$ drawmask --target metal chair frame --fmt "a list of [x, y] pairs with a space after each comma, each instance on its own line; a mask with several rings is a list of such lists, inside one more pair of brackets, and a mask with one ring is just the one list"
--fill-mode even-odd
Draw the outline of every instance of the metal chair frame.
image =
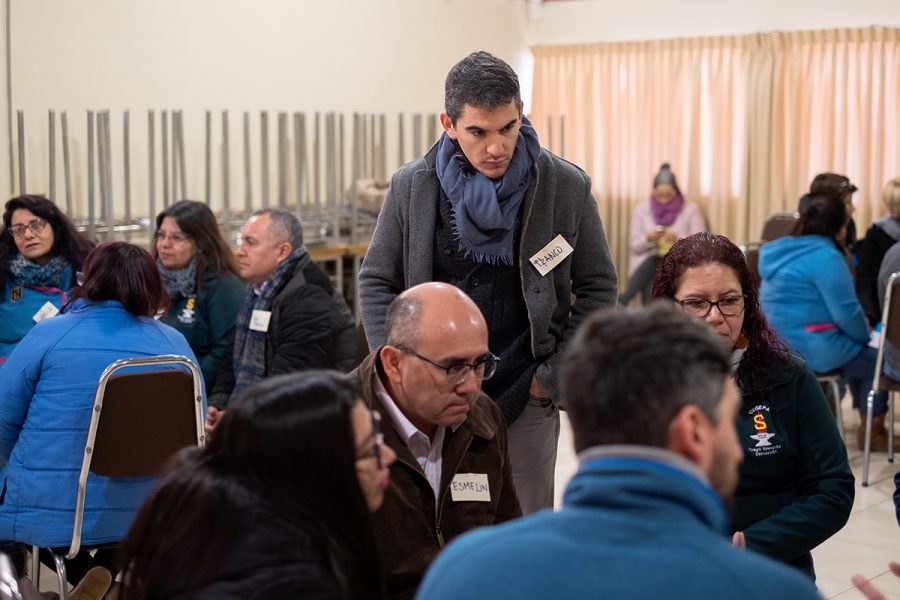
[[[881, 390], [881, 379], [885, 378], [900, 385], [900, 383], [882, 374], [884, 351], [889, 335], [894, 333], [890, 325], [891, 310], [893, 302], [900, 304], [900, 297], [894, 298], [894, 286], [900, 282], [900, 272], [895, 272], [890, 277], [887, 286], [882, 313], [882, 324], [883, 324], [871, 389], [867, 396], [866, 405], [866, 421], [862, 486], [868, 487], [869, 464], [870, 458], [874, 400], [875, 394]], [[888, 446], [888, 462], [893, 462], [894, 456], [893, 440], [894, 432], [894, 403], [895, 391], [888, 389], [889, 423]]]
[[[108, 366], [100, 376], [94, 398], [91, 416], [78, 483], [72, 539], [68, 552], [65, 556], [56, 552], [51, 552], [54, 560], [59, 584], [61, 600], [68, 600], [67, 580], [64, 559], [75, 559], [81, 548], [81, 543], [87, 483], [93, 457], [96, 438], [102, 412], [103, 401], [107, 386], [114, 375], [125, 368], [172, 366], [180, 366], [189, 369], [192, 380], [196, 435], [198, 447], [205, 445], [206, 439], [204, 425], [202, 378], [198, 367], [186, 357], [177, 355], [161, 355], [155, 356], [119, 359]], [[38, 547], [32, 547], [32, 570], [35, 587], [39, 586], [40, 563]]]
[[841, 408], [840, 383], [840, 373], [822, 373], [816, 372], [815, 376], [820, 385], [829, 385], [832, 391], [833, 406], [835, 414], [835, 418], [840, 435], [843, 439], [845, 433]]

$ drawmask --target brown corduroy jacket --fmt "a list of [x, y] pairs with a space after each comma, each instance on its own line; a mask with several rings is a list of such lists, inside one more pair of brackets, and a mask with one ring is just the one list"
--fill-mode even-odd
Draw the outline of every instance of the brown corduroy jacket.
[[[454, 431], [447, 429], [444, 439], [440, 493], [436, 508], [434, 493], [422, 469], [386, 416], [384, 430], [385, 443], [397, 453], [397, 459], [391, 467], [391, 481], [382, 506], [374, 515], [375, 530], [389, 598], [396, 599], [412, 598], [427, 569], [443, 546], [457, 536], [478, 527], [500, 523], [521, 516], [521, 510], [513, 482], [507, 447], [506, 424], [497, 406], [487, 395], [481, 393], [462, 425]], [[487, 474], [490, 497], [489, 501], [453, 501], [450, 486], [455, 474]], [[380, 348], [370, 354], [354, 372], [361, 384], [363, 398], [368, 406], [386, 414], [384, 407], [375, 392], [376, 367], [379, 363]]]

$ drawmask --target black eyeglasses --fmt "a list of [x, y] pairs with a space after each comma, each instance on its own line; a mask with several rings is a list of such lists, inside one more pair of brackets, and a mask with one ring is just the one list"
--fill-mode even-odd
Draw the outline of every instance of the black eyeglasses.
[[382, 417], [378, 411], [374, 409], [370, 411], [372, 426], [372, 437], [373, 441], [372, 448], [366, 452], [358, 456], [356, 460], [371, 458], [375, 458], [377, 466], [379, 470], [383, 468], [381, 449], [384, 443], [384, 436], [381, 425], [382, 421]]
[[745, 307], [745, 295], [731, 295], [721, 298], [715, 302], [699, 298], [688, 298], [683, 300], [675, 299], [675, 302], [681, 306], [682, 310], [698, 318], [705, 318], [715, 306], [723, 316], [736, 316], [742, 313]]
[[484, 380], [490, 379], [495, 374], [500, 358], [490, 352], [471, 363], [462, 362], [451, 365], [444, 365], [424, 356], [405, 346], [398, 345], [396, 347], [405, 353], [409, 354], [435, 367], [444, 371], [446, 375], [447, 382], [456, 385], [462, 384], [470, 371], [474, 371], [477, 379]]
[[37, 218], [26, 224], [20, 224], [9, 227], [9, 231], [14, 238], [20, 238], [24, 237], [26, 229], [30, 229], [32, 233], [36, 235], [41, 233], [47, 225], [47, 221], [41, 218]]

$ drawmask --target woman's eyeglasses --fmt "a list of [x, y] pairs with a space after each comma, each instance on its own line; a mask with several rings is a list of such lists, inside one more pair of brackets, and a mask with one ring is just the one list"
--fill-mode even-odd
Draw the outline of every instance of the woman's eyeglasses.
[[375, 458], [377, 466], [379, 470], [383, 468], [381, 449], [384, 443], [384, 436], [382, 432], [382, 418], [379, 412], [374, 409], [370, 411], [372, 426], [372, 447], [367, 451], [357, 457], [357, 460], [371, 458]]
[[177, 244], [184, 243], [190, 239], [186, 236], [180, 233], [168, 234], [161, 231], [157, 231], [153, 234], [156, 241], [163, 241], [167, 239], [173, 243]]
[[745, 295], [730, 295], [722, 298], [715, 302], [699, 298], [689, 298], [682, 300], [674, 299], [676, 303], [680, 305], [683, 311], [699, 318], [705, 318], [715, 306], [723, 316], [736, 316], [742, 313], [745, 307]]
[[26, 224], [20, 224], [9, 227], [9, 230], [12, 236], [17, 239], [24, 237], [26, 230], [29, 230], [36, 235], [41, 233], [47, 225], [47, 221], [41, 218], [37, 218]]

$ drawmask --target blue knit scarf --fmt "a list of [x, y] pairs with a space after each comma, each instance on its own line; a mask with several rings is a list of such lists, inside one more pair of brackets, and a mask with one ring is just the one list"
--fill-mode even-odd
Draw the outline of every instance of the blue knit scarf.
[[21, 254], [17, 254], [7, 263], [10, 275], [9, 282], [10, 287], [26, 285], [59, 289], [67, 289], [71, 283], [67, 277], [67, 270], [69, 263], [61, 256], [56, 256], [43, 265], [39, 265], [26, 258]]
[[490, 179], [472, 167], [457, 143], [444, 133], [438, 143], [436, 162], [437, 177], [452, 206], [453, 231], [458, 241], [460, 250], [478, 262], [512, 265], [514, 258], [516, 219], [530, 182], [533, 167], [540, 155], [540, 146], [535, 130], [523, 115], [515, 150], [507, 170], [499, 179]]
[[248, 286], [241, 311], [236, 319], [234, 346], [233, 365], [235, 384], [228, 401], [233, 400], [244, 388], [265, 377], [267, 332], [251, 330], [249, 326], [254, 310], [271, 311], [273, 300], [282, 287], [284, 282], [298, 265], [301, 269], [310, 263], [311, 259], [305, 246], [300, 247], [279, 264], [272, 276], [262, 284], [258, 295], [252, 285]]

